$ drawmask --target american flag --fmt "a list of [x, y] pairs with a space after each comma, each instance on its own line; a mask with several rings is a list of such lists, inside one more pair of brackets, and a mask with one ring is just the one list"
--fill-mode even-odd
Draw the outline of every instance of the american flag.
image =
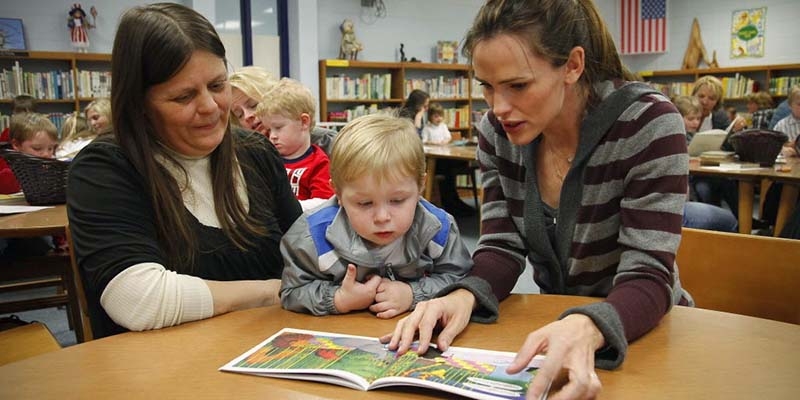
[[620, 50], [621, 54], [665, 53], [667, 49], [667, 39], [666, 0], [620, 0], [621, 10], [621, 41]]

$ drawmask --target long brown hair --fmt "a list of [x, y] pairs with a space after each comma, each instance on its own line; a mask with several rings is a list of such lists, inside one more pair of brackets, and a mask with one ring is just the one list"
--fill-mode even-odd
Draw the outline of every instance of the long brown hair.
[[[114, 81], [112, 88], [112, 115], [114, 135], [121, 148], [139, 174], [145, 178], [155, 216], [158, 239], [166, 254], [170, 269], [180, 272], [190, 272], [198, 245], [190, 225], [190, 218], [184, 206], [180, 189], [174, 177], [156, 161], [155, 154], [159, 154], [180, 167], [176, 160], [160, 148], [156, 131], [145, 114], [145, 94], [150, 87], [165, 82], [179, 72], [197, 50], [207, 51], [225, 60], [225, 49], [213, 26], [199, 13], [182, 5], [171, 3], [159, 3], [132, 8], [122, 15], [114, 42], [112, 56], [112, 74]], [[236, 165], [236, 139], [231, 133], [229, 125], [222, 141], [210, 156], [215, 211], [224, 233], [238, 248], [243, 249], [252, 242], [252, 237], [266, 234], [266, 228], [249, 215], [235, 188], [238, 172]]]
[[465, 37], [462, 49], [463, 56], [471, 60], [476, 45], [482, 41], [503, 34], [514, 35], [527, 44], [532, 53], [548, 60], [555, 68], [565, 64], [572, 49], [578, 46], [584, 48], [585, 58], [585, 68], [580, 80], [581, 86], [589, 92], [588, 105], [595, 105], [600, 99], [593, 89], [593, 84], [612, 79], [636, 80], [635, 76], [623, 66], [612, 37], [592, 0], [488, 0], [481, 8], [475, 18], [472, 26]]

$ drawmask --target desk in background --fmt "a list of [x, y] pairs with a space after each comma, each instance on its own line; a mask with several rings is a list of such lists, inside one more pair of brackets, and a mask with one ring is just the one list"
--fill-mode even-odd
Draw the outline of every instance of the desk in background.
[[724, 170], [700, 165], [699, 158], [691, 158], [689, 166], [689, 171], [691, 175], [733, 179], [738, 181], [739, 200], [738, 211], [739, 233], [751, 234], [752, 228], [752, 217], [755, 192], [755, 183], [765, 180], [775, 183], [783, 183], [774, 232], [774, 236], [778, 236], [795, 207], [800, 189], [800, 160], [796, 157], [789, 157], [786, 164], [792, 169], [787, 172], [775, 171], [772, 167], [766, 168], [734, 170]]
[[[464, 161], [468, 162], [476, 160], [476, 156], [477, 146], [472, 145], [460, 146], [434, 145], [424, 145], [424, 150], [426, 157], [426, 182], [423, 197], [431, 202], [436, 172], [436, 159], [451, 159]], [[476, 204], [477, 208], [480, 206]]]
[[[391, 331], [398, 319], [381, 320], [366, 312], [335, 316], [317, 317], [289, 312], [275, 306], [237, 312], [161, 330], [127, 333], [81, 344], [0, 367], [0, 398], [219, 398], [262, 399], [360, 399], [441, 398], [443, 393], [412, 388], [395, 388], [364, 392], [328, 384], [218, 372], [218, 368], [284, 327], [329, 331], [368, 336], [378, 336]], [[604, 386], [600, 399], [794, 399], [800, 391], [800, 356], [800, 326], [733, 314], [676, 306], [653, 331], [631, 345], [625, 363], [615, 371], [597, 371]], [[509, 351], [518, 351], [528, 332], [554, 320], [569, 307], [600, 300], [573, 296], [513, 295], [501, 303], [501, 317], [496, 324], [470, 324], [453, 345]]]

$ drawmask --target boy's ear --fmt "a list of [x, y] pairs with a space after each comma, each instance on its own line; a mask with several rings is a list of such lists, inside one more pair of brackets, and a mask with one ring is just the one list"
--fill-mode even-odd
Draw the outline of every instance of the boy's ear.
[[305, 130], [310, 131], [311, 121], [311, 116], [307, 113], [302, 113], [300, 116], [300, 120], [302, 128]]
[[11, 139], [11, 146], [13, 150], [17, 151], [21, 151], [21, 143], [16, 139]]

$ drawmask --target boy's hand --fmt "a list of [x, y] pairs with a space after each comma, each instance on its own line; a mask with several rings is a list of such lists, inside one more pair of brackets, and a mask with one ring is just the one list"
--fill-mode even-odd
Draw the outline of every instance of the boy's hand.
[[334, 304], [338, 312], [345, 313], [356, 310], [361, 310], [370, 306], [375, 300], [377, 288], [381, 282], [381, 278], [375, 274], [363, 283], [357, 282], [356, 277], [357, 273], [355, 265], [348, 264], [347, 271], [340, 288], [336, 290], [334, 297]]
[[404, 282], [390, 280], [383, 278], [378, 286], [374, 304], [369, 308], [371, 312], [376, 313], [377, 318], [383, 318], [388, 319], [403, 313], [409, 310], [413, 301], [413, 293], [410, 285]]

